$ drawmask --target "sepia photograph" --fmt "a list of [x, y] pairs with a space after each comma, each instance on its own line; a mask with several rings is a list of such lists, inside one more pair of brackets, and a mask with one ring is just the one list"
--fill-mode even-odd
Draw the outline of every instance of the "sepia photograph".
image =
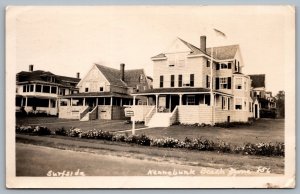
[[287, 5], [281, 6], [111, 6], [7, 6], [6, 12], [6, 188], [295, 188], [295, 183], [295, 35], [295, 7]]

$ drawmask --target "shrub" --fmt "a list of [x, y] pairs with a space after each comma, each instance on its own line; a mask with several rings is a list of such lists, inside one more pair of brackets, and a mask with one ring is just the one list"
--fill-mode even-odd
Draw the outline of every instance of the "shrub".
[[64, 127], [61, 128], [57, 129], [56, 128], [55, 133], [56, 135], [65, 136], [67, 136], [67, 129], [66, 131]]
[[50, 135], [51, 134], [51, 130], [44, 126], [37, 126], [33, 129], [33, 133], [37, 135]]
[[16, 126], [16, 133], [32, 133], [34, 129], [32, 128], [34, 127], [28, 126]]
[[81, 129], [77, 128], [70, 128], [67, 132], [67, 136], [74, 137], [81, 137], [81, 133], [82, 133]]
[[126, 135], [120, 134], [116, 134], [112, 137], [112, 141], [123, 142], [125, 142]]
[[109, 132], [110, 131], [105, 131], [99, 130], [98, 133], [98, 137], [96, 138], [104, 140], [112, 141], [113, 133]]
[[164, 147], [173, 148], [180, 147], [178, 146], [182, 143], [177, 139], [173, 139], [175, 138], [166, 137], [168, 138], [157, 139], [153, 139], [150, 144], [150, 146]]

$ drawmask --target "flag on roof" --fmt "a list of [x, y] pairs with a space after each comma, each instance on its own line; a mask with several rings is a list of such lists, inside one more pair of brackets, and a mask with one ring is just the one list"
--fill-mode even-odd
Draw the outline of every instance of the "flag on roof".
[[226, 34], [221, 31], [214, 28], [213, 30], [215, 31], [218, 36], [222, 36], [226, 38]]

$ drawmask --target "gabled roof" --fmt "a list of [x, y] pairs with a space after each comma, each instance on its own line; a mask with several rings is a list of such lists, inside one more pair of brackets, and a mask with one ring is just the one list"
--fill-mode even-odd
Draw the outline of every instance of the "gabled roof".
[[144, 75], [145, 77], [144, 71], [143, 69], [139, 69], [125, 70], [124, 72], [125, 76], [124, 77], [124, 81], [121, 80], [121, 74], [120, 70], [105, 66], [97, 64], [96, 65], [97, 67], [102, 73], [105, 77], [112, 85], [124, 87], [136, 87], [136, 85], [140, 83], [140, 75]]
[[[230, 45], [226, 46], [214, 47], [214, 49], [213, 58], [219, 60], [233, 59], [234, 58], [239, 47], [239, 45]], [[192, 55], [205, 54], [209, 56], [211, 56], [211, 48], [207, 48], [206, 51], [203, 51], [199, 48], [190, 43], [189, 43], [184, 40], [180, 38], [178, 38], [181, 42], [185, 44], [191, 51], [189, 55]], [[166, 56], [164, 53], [161, 53], [157, 55], [153, 57], [151, 59], [167, 57]]]
[[264, 87], [265, 87], [265, 74], [257, 74], [255, 75], [249, 75], [251, 80], [252, 80], [251, 85], [253, 88]]
[[[237, 45], [229, 45], [227, 46], [213, 47], [213, 58], [220, 60], [233, 59], [235, 56], [239, 46]], [[207, 48], [206, 51], [208, 55], [211, 55], [211, 48]]]
[[111, 84], [117, 86], [126, 87], [126, 83], [121, 80], [120, 78], [121, 74], [120, 76], [120, 70], [119, 70], [109, 67], [97, 64], [96, 65], [97, 67], [102, 73], [105, 77], [110, 83]]
[[30, 72], [26, 71], [22, 71], [18, 73], [17, 72], [18, 82], [41, 81], [39, 82], [48, 82], [47, 78], [51, 76], [51, 77], [55, 77], [56, 79], [55, 83], [60, 84], [65, 86], [69, 86], [71, 82], [72, 83], [77, 83], [81, 80], [80, 79], [72, 77], [63, 76], [52, 74], [54, 73], [47, 71], [38, 70]]

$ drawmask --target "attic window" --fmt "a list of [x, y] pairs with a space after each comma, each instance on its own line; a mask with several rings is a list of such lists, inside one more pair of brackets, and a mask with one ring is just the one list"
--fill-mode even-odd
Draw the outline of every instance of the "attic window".
[[85, 88], [85, 92], [88, 92], [88, 88]]
[[100, 87], [100, 91], [103, 91], [103, 87]]

